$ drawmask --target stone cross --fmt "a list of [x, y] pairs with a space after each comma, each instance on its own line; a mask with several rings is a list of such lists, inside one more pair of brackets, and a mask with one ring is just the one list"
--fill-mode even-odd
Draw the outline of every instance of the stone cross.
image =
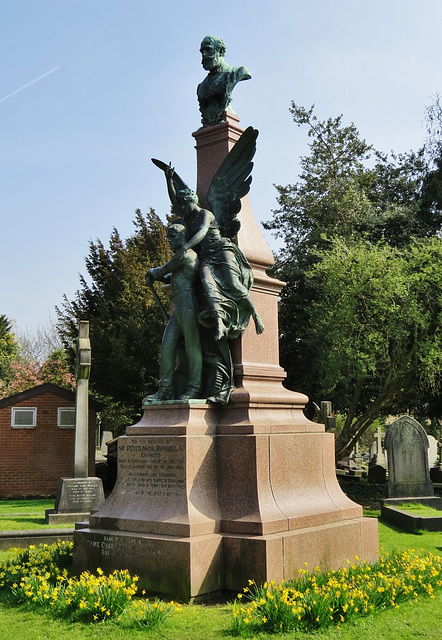
[[376, 464], [383, 466], [387, 465], [386, 464], [386, 458], [384, 452], [382, 441], [382, 437], [383, 435], [381, 427], [378, 427], [374, 437], [375, 438], [376, 446], [377, 451], [376, 452], [377, 457], [376, 458]]
[[89, 336], [89, 321], [80, 321], [79, 326], [79, 332], [77, 344], [77, 352], [76, 375], [77, 382], [76, 389], [76, 419], [75, 440], [74, 463], [74, 478], [81, 478], [88, 477], [88, 397], [89, 381], [91, 362], [91, 350]]

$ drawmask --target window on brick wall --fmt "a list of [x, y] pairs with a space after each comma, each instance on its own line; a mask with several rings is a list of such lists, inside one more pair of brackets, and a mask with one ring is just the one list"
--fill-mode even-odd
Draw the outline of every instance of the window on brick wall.
[[75, 428], [75, 408], [71, 407], [65, 408], [59, 407], [58, 409], [57, 426], [61, 428]]
[[14, 428], [35, 428], [36, 424], [37, 414], [37, 408], [33, 407], [33, 408], [28, 407], [24, 408], [18, 407], [13, 407], [11, 413], [11, 426]]

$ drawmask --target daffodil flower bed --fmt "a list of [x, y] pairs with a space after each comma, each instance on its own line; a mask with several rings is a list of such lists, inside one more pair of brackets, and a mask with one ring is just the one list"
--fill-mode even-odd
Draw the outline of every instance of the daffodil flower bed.
[[295, 629], [310, 631], [332, 625], [339, 627], [342, 623], [373, 612], [392, 607], [398, 608], [403, 601], [416, 602], [421, 595], [434, 598], [433, 591], [442, 588], [442, 557], [409, 549], [405, 552], [385, 553], [376, 564], [360, 563], [358, 557], [353, 565], [348, 561], [346, 566], [336, 571], [322, 571], [317, 566], [311, 573], [307, 566], [299, 571], [299, 580], [264, 583], [258, 586], [252, 579], [237, 598], [233, 606], [233, 618], [232, 631], [237, 635], [251, 635], [261, 632], [273, 633], [290, 631]]
[[28, 605], [31, 609], [42, 610], [56, 617], [85, 622], [96, 622], [113, 621], [125, 627], [140, 627], [151, 628], [160, 624], [175, 611], [182, 610], [174, 602], [166, 603], [156, 600], [152, 602], [145, 598], [145, 591], [141, 593], [142, 598], [136, 598], [138, 577], [130, 575], [127, 570], [115, 571], [107, 577], [101, 569], [97, 569], [98, 576], [84, 571], [79, 578], [68, 576], [68, 570], [72, 563], [72, 543], [60, 542], [55, 544], [14, 550], [14, 557], [0, 564], [0, 589], [6, 593], [10, 602]]
[[0, 590], [10, 589], [14, 583], [19, 583], [22, 578], [26, 576], [37, 575], [48, 575], [48, 580], [54, 583], [59, 576], [67, 577], [68, 571], [72, 566], [73, 542], [59, 541], [51, 545], [43, 544], [37, 546], [31, 545], [28, 548], [22, 549], [15, 548], [10, 550], [12, 557], [4, 562], [0, 562]]

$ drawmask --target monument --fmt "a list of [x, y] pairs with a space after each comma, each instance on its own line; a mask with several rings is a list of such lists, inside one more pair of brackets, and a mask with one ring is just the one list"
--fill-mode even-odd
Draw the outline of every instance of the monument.
[[388, 427], [385, 437], [385, 447], [387, 454], [389, 475], [388, 482], [388, 498], [401, 498], [430, 497], [434, 496], [434, 488], [430, 478], [429, 470], [428, 451], [429, 446], [428, 437], [422, 426], [413, 418], [404, 415], [397, 419]]
[[[202, 40], [203, 66], [210, 72], [197, 91], [204, 125], [194, 133], [197, 157], [197, 194], [191, 191], [170, 165], [153, 160], [164, 173], [173, 207], [186, 231], [186, 243], [176, 242], [172, 261], [148, 273], [147, 281], [168, 276], [181, 279], [190, 310], [191, 324], [197, 317], [199, 340], [186, 341], [187, 325], [176, 317], [172, 334], [166, 329], [159, 391], [144, 399], [142, 419], [118, 439], [118, 477], [114, 490], [104, 504], [91, 516], [89, 526], [75, 531], [74, 569], [78, 572], [99, 567], [106, 571], [124, 567], [139, 575], [142, 588], [175, 599], [187, 600], [223, 590], [240, 590], [250, 578], [258, 582], [293, 578], [304, 565], [337, 568], [356, 556], [367, 561], [376, 560], [378, 547], [377, 520], [362, 518], [362, 508], [347, 498], [337, 483], [334, 466], [334, 436], [321, 424], [309, 421], [302, 413], [308, 397], [283, 388], [284, 372], [279, 366], [277, 300], [284, 283], [266, 275], [274, 259], [256, 223], [248, 196], [257, 131], [251, 127], [243, 130], [229, 104], [234, 83], [251, 74], [234, 73], [223, 61], [224, 49], [214, 37]], [[180, 313], [181, 300], [176, 299], [172, 316]], [[194, 251], [198, 259], [197, 278], [193, 276], [196, 259], [188, 251]], [[213, 44], [213, 61], [208, 60], [208, 42]], [[184, 349], [179, 350], [177, 334], [184, 336]], [[216, 102], [216, 119], [207, 113]], [[179, 368], [170, 367], [176, 354]], [[186, 274], [180, 272], [190, 260]], [[198, 373], [201, 352], [201, 379]]]
[[91, 350], [89, 336], [89, 321], [80, 321], [77, 346], [76, 391], [75, 443], [74, 450], [74, 478], [61, 478], [57, 491], [54, 509], [49, 509], [45, 511], [46, 523], [50, 524], [61, 523], [73, 523], [88, 517], [93, 509], [97, 508], [104, 500], [104, 494], [102, 480], [96, 477], [88, 477], [88, 455], [89, 393], [88, 389], [91, 363]]

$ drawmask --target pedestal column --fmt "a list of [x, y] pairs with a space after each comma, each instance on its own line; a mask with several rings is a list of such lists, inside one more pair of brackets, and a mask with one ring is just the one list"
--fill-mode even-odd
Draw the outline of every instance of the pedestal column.
[[[297, 419], [303, 424], [305, 421], [302, 410], [308, 400], [304, 394], [288, 391], [281, 385], [286, 375], [279, 362], [278, 297], [285, 283], [267, 275], [266, 270], [274, 264], [274, 257], [265, 240], [254, 215], [248, 194], [241, 201], [242, 206], [238, 218], [241, 222], [241, 227], [236, 241], [251, 265], [254, 275], [254, 284], [251, 290], [251, 296], [264, 323], [265, 330], [262, 335], [256, 336], [253, 321], [242, 335], [230, 343], [234, 368], [236, 390], [232, 394], [228, 409], [236, 410], [245, 409], [254, 403], [271, 407], [275, 424], [288, 420], [283, 415], [289, 406], [290, 420], [293, 421], [293, 411], [298, 413]], [[212, 179], [222, 162], [244, 131], [239, 125], [239, 118], [232, 114], [226, 114], [226, 121], [218, 125], [200, 129], [192, 134], [196, 141], [197, 165], [197, 192], [201, 206], [208, 207], [207, 193]], [[229, 423], [237, 421], [230, 415], [227, 419]]]

